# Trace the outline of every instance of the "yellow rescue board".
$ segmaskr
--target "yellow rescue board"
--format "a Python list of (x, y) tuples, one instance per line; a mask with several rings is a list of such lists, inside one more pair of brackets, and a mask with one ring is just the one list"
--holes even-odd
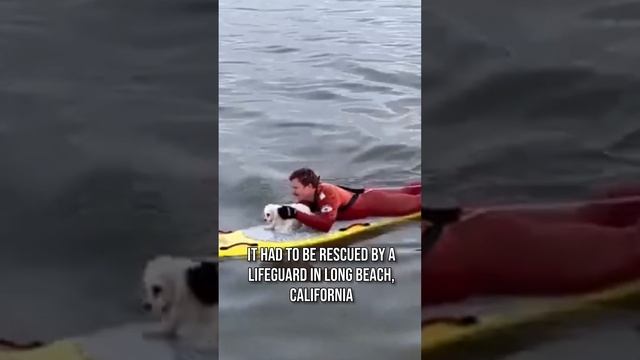
[(401, 217), (363, 219), (354, 221), (340, 221), (336, 223), (331, 231), (324, 233), (313, 231), (304, 231), (302, 232), (280, 237), (271, 230), (264, 230), (262, 226), (225, 233), (226, 232), (219, 232), (219, 250), (218, 257), (233, 257), (246, 256), (248, 247), (278, 247), (282, 248), (295, 247), (303, 247), (335, 245), (352, 237), (358, 235), (375, 230), (380, 230), (393, 225), (399, 224), (403, 222), (420, 218), (422, 213), (418, 212), (413, 214)]
[(466, 325), (453, 322), (435, 322), (422, 326), (422, 350), (423, 356), (432, 352), (441, 351), (474, 341), (482, 341), (500, 333), (542, 322), (557, 320), (569, 314), (601, 310), (616, 303), (632, 297), (640, 296), (640, 280), (601, 291), (578, 296), (570, 296), (558, 299), (538, 300), (523, 300), (522, 305), (514, 310), (498, 314), (477, 316), (475, 323)]
[(0, 360), (90, 360), (81, 351), (77, 345), (69, 341), (59, 341), (54, 343), (33, 349), (25, 350), (0, 350)]

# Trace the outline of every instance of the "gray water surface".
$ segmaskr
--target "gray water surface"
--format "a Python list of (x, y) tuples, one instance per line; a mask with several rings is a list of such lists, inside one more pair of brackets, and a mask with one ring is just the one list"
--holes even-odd
[(214, 233), (216, 226), (216, 114), (216, 5), (214, 1), (186, 0), (154, 0), (112, 1), (96, 0), (28, 1), (10, 0), (0, 2), (0, 285), (0, 338), (18, 341), (44, 341), (85, 334), (130, 322), (146, 321), (140, 305), (140, 276), (146, 260), (158, 254), (205, 256), (214, 252)]
[[(272, 1), (242, 0), (220, 2), (220, 227), (227, 230), (252, 226), (262, 222), (262, 209), (265, 204), (290, 201), (287, 176), (294, 168), (311, 166), (327, 181), (364, 186), (395, 186), (419, 178), (421, 169), (420, 137), (420, 4), (416, 1)], [(419, 287), (420, 261), (417, 222), (366, 240), (358, 246), (395, 246), (399, 255), (398, 262), (393, 265), (396, 284), (353, 284), (355, 304), (291, 304), (288, 299), (289, 284), (247, 284), (247, 263), (243, 260), (232, 260), (221, 263), (220, 357), (226, 359), (415, 359), (419, 357)]]
[[(640, 1), (569, 0), (527, 2), (521, 1), (502, 1), (431, 0), (424, 3), (422, 21), (424, 27), (423, 157), (425, 192), (425, 203), (468, 203), (479, 204), (545, 202), (587, 198), (594, 188), (624, 182), (638, 183), (640, 178), (640, 23)], [(633, 311), (627, 312), (628, 320), (621, 321), (621, 312), (613, 310), (601, 318), (538, 342), (548, 332), (526, 334), (522, 347), (509, 354), (489, 355), (467, 351), (465, 359), (628, 359), (638, 356), (637, 317)], [(464, 306), (459, 306), (458, 313), (464, 313)]]

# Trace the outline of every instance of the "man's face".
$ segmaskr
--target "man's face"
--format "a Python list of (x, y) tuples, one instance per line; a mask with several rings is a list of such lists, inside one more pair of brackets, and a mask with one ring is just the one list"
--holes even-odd
[(304, 186), (300, 183), (298, 179), (293, 179), (291, 182), (291, 186), (293, 191), (292, 193), (297, 202), (306, 201), (313, 201), (315, 194), (315, 188), (311, 184)]

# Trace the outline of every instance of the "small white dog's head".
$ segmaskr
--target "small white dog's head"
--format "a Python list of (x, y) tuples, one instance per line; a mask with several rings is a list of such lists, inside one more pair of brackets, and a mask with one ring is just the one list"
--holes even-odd
[(154, 259), (148, 262), (144, 271), (143, 279), (144, 287), (144, 299), (143, 306), (145, 310), (150, 312), (155, 315), (161, 317), (167, 314), (176, 301), (179, 290), (178, 287), (182, 284), (178, 275), (182, 272), (187, 264), (174, 258), (166, 256), (162, 256)]
[(160, 256), (148, 262), (143, 275), (144, 289), (144, 298), (143, 305), (144, 309), (160, 317), (166, 316), (174, 306), (179, 306), (179, 302), (186, 296), (190, 296), (196, 299), (205, 306), (218, 303), (218, 279), (217, 264), (193, 261), (188, 259)]
[(277, 210), (280, 206), (275, 204), (269, 204), (264, 207), (263, 214), (263, 219), (267, 225), (270, 225), (274, 223), (278, 217)]

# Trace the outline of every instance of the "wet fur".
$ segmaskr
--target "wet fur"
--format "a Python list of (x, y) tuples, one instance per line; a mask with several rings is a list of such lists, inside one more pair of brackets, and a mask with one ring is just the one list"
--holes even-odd
[[(288, 234), (300, 229), (303, 225), (296, 219), (283, 219), (278, 215), (277, 210), (280, 207), (285, 205), (269, 204), (264, 207), (263, 214), (265, 222), (267, 222), (265, 229), (274, 231), (279, 233)], [(294, 208), (300, 212), (310, 214), (311, 212), (309, 207), (300, 203), (294, 203), (292, 204), (286, 204), (286, 205)]]
[(199, 348), (212, 348), (217, 346), (218, 278), (218, 264), (210, 262), (201, 262), (188, 259), (165, 256), (161, 256), (149, 261), (145, 269), (143, 279), (145, 291), (145, 304), (150, 312), (160, 318), (160, 326), (153, 331), (145, 333), (146, 338), (174, 338), (183, 339)]

